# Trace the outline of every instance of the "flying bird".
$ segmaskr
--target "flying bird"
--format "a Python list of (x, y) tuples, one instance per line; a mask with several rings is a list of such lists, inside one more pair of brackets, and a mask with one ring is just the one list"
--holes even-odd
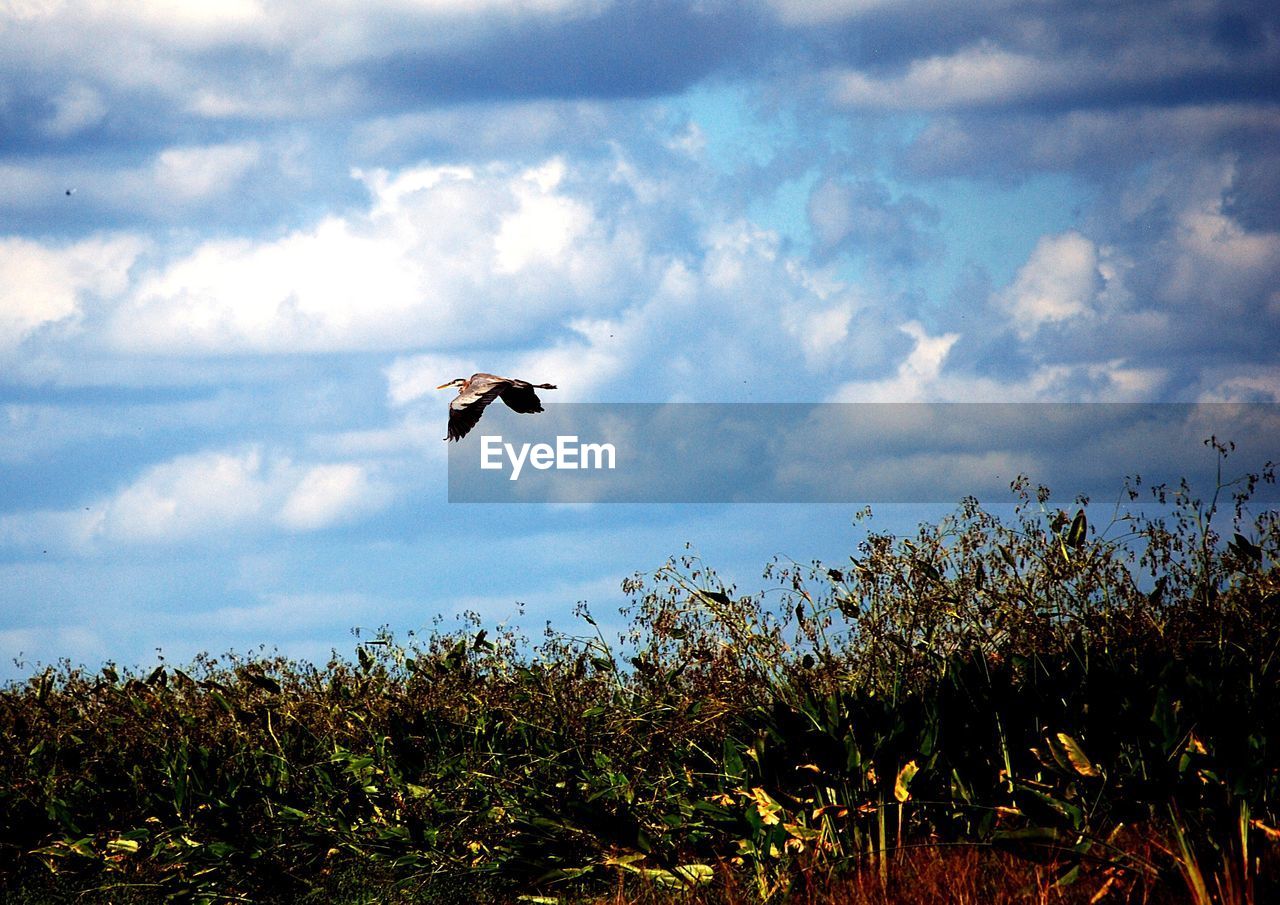
[(436, 388), (459, 387), (458, 395), (450, 403), (447, 441), (460, 441), (479, 421), (484, 410), (494, 399), (499, 398), (510, 408), (519, 413), (538, 413), (544, 411), (541, 402), (534, 389), (557, 389), (553, 384), (532, 384), (522, 380), (507, 378), (485, 373), (477, 373), (468, 378), (457, 378)]

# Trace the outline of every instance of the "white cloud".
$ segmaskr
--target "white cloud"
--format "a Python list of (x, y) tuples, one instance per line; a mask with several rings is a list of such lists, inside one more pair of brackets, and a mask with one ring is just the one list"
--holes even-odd
[(360, 465), (349, 463), (316, 465), (306, 470), (285, 499), (278, 516), (279, 522), (288, 528), (301, 531), (315, 530), (335, 524), (354, 520), (380, 507), (390, 498), (387, 490), (371, 481), (367, 469)]
[(1079, 233), (1072, 231), (1059, 235), (1042, 237), (1010, 286), (996, 297), (997, 304), (1010, 315), (1014, 329), (1022, 339), (1029, 339), (1044, 324), (1060, 322), (1083, 315), (1090, 310), (1104, 283), (1099, 261), (1099, 250), (1093, 242)]
[[(387, 5), (420, 10), (425, 12), (454, 14), (458, 13), (497, 12), (516, 14), (538, 14), (564, 12), (597, 12), (611, 5), (612, 0), (400, 0)], [(352, 6), (363, 6), (352, 2)]]
[(510, 274), (523, 270), (532, 264), (556, 260), (587, 231), (592, 217), (590, 209), (583, 203), (561, 195), (556, 195), (553, 190), (561, 183), (564, 173), (564, 164), (557, 160), (523, 174), (523, 184), (516, 183), (514, 190), (519, 205), (517, 209), (503, 217), (494, 238), (495, 263), (499, 273)]
[(150, 169), (151, 184), (144, 194), (157, 197), (162, 204), (178, 203), (205, 198), (213, 194), (229, 192), (248, 171), (260, 161), (261, 151), (255, 141), (206, 146), (177, 147), (166, 149), (158, 154)]
[(1224, 211), (1224, 198), (1231, 188), (1231, 167), (1225, 167), (1219, 184), (1191, 201), (1178, 215), (1173, 237), (1174, 256), (1163, 289), (1165, 297), (1181, 305), (1204, 305), (1212, 309), (1240, 314), (1259, 308), (1273, 319), (1280, 319), (1280, 286), (1276, 281), (1280, 273), (1280, 232), (1250, 232)]
[(48, 245), (18, 237), (0, 238), (0, 352), (10, 349), (44, 326), (72, 320), (80, 314), (85, 296), (114, 296), (126, 290), (130, 270), (144, 247), (141, 240), (127, 236), (106, 236), (69, 244)]
[(397, 358), (384, 372), (388, 383), (388, 400), (394, 406), (401, 406), (438, 391), (440, 397), (447, 400), (446, 391), (439, 391), (437, 387), (457, 377), (467, 377), (481, 369), (470, 359), (461, 357), (431, 354)]
[(284, 529), (288, 532), (312, 532), (362, 519), (384, 508), (392, 499), (392, 487), (377, 474), (374, 466), (360, 462), (305, 463), (255, 445), (244, 448), (193, 453), (151, 466), (118, 491), (75, 509), (18, 513), (0, 516), (0, 546), (83, 552), (115, 545), (169, 545)]
[(800, 344), (806, 362), (813, 370), (831, 362), (850, 339), (850, 328), (856, 308), (856, 304), (848, 299), (825, 308), (816, 308), (810, 305), (798, 305), (784, 313), (784, 322)]
[(982, 42), (949, 55), (914, 60), (903, 75), (881, 78), (850, 70), (831, 72), (833, 98), (837, 103), (853, 107), (930, 110), (1004, 103), (1066, 88), (1079, 78), (1078, 67), (1067, 60), (1041, 60), (1027, 54), (1008, 51), (988, 42)]
[(1236, 402), (1241, 403), (1280, 402), (1280, 366), (1238, 366), (1227, 369), (1223, 368), (1211, 369), (1203, 375), (1202, 388), (1196, 398), (1196, 402)]
[[(202, 44), (216, 40), (243, 34), (247, 28), (265, 24), (267, 20), (266, 9), (256, 0), (221, 0), (217, 3), (193, 3), (182, 0), (88, 0), (83, 5), (88, 16), (118, 23), (134, 23), (159, 31), (164, 31), (183, 41)], [(67, 4), (74, 8), (81, 4)]]
[(920, 323), (911, 321), (898, 328), (914, 340), (914, 346), (889, 377), (845, 382), (837, 387), (828, 400), (835, 402), (1076, 402), (1125, 402), (1155, 400), (1169, 378), (1168, 369), (1115, 358), (1066, 363), (1040, 361), (1028, 374), (1003, 378), (976, 376), (956, 368), (945, 368), (954, 346), (962, 337), (961, 333), (929, 334)]
[(267, 504), (268, 484), (263, 475), (262, 452), (257, 448), (238, 453), (208, 453), (182, 457), (150, 468), (136, 481), (122, 490), (95, 511), (93, 534), (113, 540), (150, 542), (183, 540), (209, 532), (219, 533), (256, 520)]
[(912, 321), (901, 325), (900, 330), (914, 340), (914, 348), (898, 366), (894, 375), (883, 379), (847, 382), (837, 389), (830, 401), (841, 402), (898, 402), (939, 401), (939, 394), (944, 388), (940, 378), (943, 366), (952, 347), (961, 336), (954, 332), (931, 337), (919, 322)]
[(518, 336), (532, 325), (617, 304), (620, 294), (644, 283), (644, 253), (631, 229), (617, 222), (603, 220), (586, 198), (562, 186), (564, 165), (554, 161), (535, 169), (411, 167), (392, 176), (385, 172), (358, 173), (373, 195), (368, 212), (326, 218), (314, 226), (270, 241), (220, 240), (206, 242), (184, 257), (141, 275), (126, 304), (116, 311), (109, 329), (110, 341), (121, 350), (198, 354), (248, 350), (274, 352), (461, 345), (474, 339)]

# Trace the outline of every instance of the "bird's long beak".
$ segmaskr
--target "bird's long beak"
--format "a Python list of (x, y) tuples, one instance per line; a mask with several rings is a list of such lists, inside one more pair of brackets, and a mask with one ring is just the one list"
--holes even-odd
[(439, 386), (438, 385), (437, 389), (443, 389), (448, 388), (454, 386), (454, 382), (450, 382)]

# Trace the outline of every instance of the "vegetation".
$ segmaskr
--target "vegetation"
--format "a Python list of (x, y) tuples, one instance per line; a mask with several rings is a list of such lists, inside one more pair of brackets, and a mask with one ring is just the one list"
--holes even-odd
[(1276, 861), (1280, 822), (1280, 519), (1249, 504), (1260, 481), (1274, 482), (1272, 466), (1199, 498), (1187, 487), (1129, 485), (1113, 520), (1100, 530), (1087, 521), (1083, 498), (1057, 509), (1046, 489), (1015, 481), (1016, 512), (1005, 520), (966, 500), (953, 515), (904, 539), (870, 531), (853, 557), (838, 565), (774, 562), (771, 593), (741, 596), (691, 555), (625, 582), (631, 633), (611, 642), (580, 605), (581, 637), (548, 632), (538, 645), (472, 617), (456, 630), (400, 640), (383, 631), (322, 667), (264, 655), (203, 657), (183, 669), (51, 668), (0, 691), (0, 896), (16, 901), (276, 901), (423, 902), (524, 901), (915, 902), (946, 889), (954, 901), (1249, 903), (1280, 898)]

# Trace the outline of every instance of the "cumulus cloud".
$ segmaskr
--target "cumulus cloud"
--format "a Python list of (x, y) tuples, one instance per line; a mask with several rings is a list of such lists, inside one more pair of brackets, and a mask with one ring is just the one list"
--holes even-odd
[(907, 353), (889, 376), (842, 382), (830, 393), (829, 402), (1129, 402), (1158, 400), (1170, 380), (1167, 366), (1143, 361), (1143, 355), (1110, 358), (1096, 354), (1065, 359), (1053, 354), (1034, 355), (1029, 367), (1021, 371), (1010, 369), (993, 375), (981, 373), (956, 358), (956, 346), (965, 336), (958, 332), (931, 333), (917, 321), (904, 323), (899, 329), (913, 341)]
[(912, 321), (901, 325), (901, 331), (913, 340), (913, 347), (901, 362), (892, 376), (878, 379), (846, 382), (835, 390), (829, 401), (838, 402), (901, 402), (944, 401), (949, 398), (948, 387), (942, 379), (942, 371), (952, 347), (959, 338), (959, 334), (953, 333), (930, 335), (919, 322)]
[(434, 167), (411, 167), (394, 175), (381, 171), (360, 174), (372, 195), (368, 211), (325, 218), (315, 225), (272, 241), (214, 240), (201, 244), (190, 254), (140, 275), (126, 303), (112, 317), (108, 335), (117, 349), (199, 353), (235, 351), (303, 351), (460, 345), (476, 338), (514, 336), (547, 319), (552, 312), (585, 311), (615, 303), (628, 286), (645, 282), (644, 259), (625, 225), (606, 218), (563, 183), (565, 165), (555, 161), (533, 169)]
[(1026, 340), (1034, 335), (1042, 325), (1066, 320), (1086, 314), (1102, 286), (1098, 249), (1094, 243), (1077, 232), (1069, 232), (1061, 235), (1042, 237), (1010, 286), (998, 296), (997, 303), (1009, 313), (1018, 336)]
[(0, 237), (0, 353), (11, 350), (43, 326), (73, 322), (82, 312), (85, 298), (114, 297), (126, 290), (131, 269), (145, 245), (141, 239), (126, 236), (96, 238), (68, 244), (47, 244), (19, 237)]
[(303, 471), (283, 502), (277, 516), (279, 523), (289, 529), (300, 531), (318, 530), (334, 524), (353, 520), (381, 506), (388, 499), (388, 489), (371, 479), (366, 467), (352, 463), (314, 465)]
[(1280, 231), (1249, 231), (1224, 210), (1226, 197), (1233, 185), (1234, 167), (1227, 166), (1220, 171), (1220, 182), (1201, 197), (1193, 199), (1177, 214), (1172, 237), (1173, 265), (1162, 288), (1164, 297), (1183, 305), (1207, 304), (1212, 308), (1240, 313), (1264, 313), (1274, 318), (1280, 311), (1280, 289), (1274, 280), (1280, 272)]
[(392, 498), (392, 488), (371, 465), (359, 462), (302, 462), (254, 444), (240, 449), (208, 451), (180, 456), (149, 467), (123, 487), (80, 508), (0, 515), (0, 545), (51, 548), (83, 552), (118, 545), (168, 545), (280, 530), (291, 533), (312, 532), (360, 520), (383, 508)]

